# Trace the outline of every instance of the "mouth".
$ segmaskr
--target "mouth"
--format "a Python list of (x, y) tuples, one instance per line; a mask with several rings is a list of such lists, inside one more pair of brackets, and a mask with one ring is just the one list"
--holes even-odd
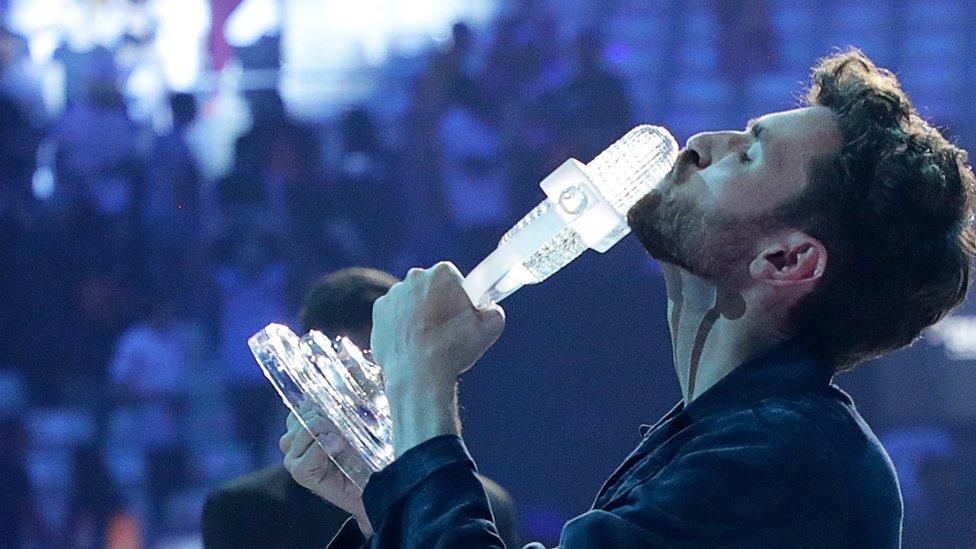
[(693, 171), (699, 170), (699, 156), (697, 152), (691, 149), (682, 149), (678, 155), (676, 161), (671, 170), (664, 179), (665, 186), (670, 187), (676, 187), (686, 183)]

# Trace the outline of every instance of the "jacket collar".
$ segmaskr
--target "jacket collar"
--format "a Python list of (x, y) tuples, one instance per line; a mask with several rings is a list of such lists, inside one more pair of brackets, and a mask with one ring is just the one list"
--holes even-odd
[(820, 359), (796, 342), (788, 341), (776, 345), (740, 365), (688, 405), (678, 404), (678, 411), (683, 411), (693, 419), (701, 419), (725, 409), (764, 398), (822, 391), (830, 386), (834, 371), (831, 365)]

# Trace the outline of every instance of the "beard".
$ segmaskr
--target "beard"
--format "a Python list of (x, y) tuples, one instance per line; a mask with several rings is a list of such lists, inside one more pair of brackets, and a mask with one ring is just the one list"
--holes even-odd
[(650, 256), (661, 262), (673, 265), (707, 280), (728, 282), (735, 273), (735, 269), (749, 254), (756, 236), (756, 220), (748, 220), (722, 214), (707, 214), (695, 200), (678, 192), (678, 186), (668, 185), (670, 176), (662, 184), (640, 199), (628, 212), (627, 219), (631, 230)]

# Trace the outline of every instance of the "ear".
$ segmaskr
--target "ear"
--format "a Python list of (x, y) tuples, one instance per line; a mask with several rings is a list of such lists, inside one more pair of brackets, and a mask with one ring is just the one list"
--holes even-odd
[(750, 275), (755, 281), (773, 286), (782, 287), (794, 286), (798, 288), (813, 285), (822, 278), (827, 262), (827, 250), (820, 241), (804, 233), (797, 231), (792, 231), (766, 242), (750, 265)]

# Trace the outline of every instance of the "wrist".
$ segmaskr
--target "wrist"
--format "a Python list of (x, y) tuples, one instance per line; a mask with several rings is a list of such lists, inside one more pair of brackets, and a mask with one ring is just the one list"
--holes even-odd
[(361, 515), (357, 514), (354, 517), (363, 535), (367, 538), (373, 534), (373, 530), (369, 521), (365, 514)]
[(397, 458), (411, 448), (435, 437), (448, 434), (459, 435), (457, 396), (457, 380), (447, 383), (434, 383), (424, 387), (409, 383), (401, 385), (395, 383), (387, 386), (387, 395), (389, 400), (394, 432), (394, 443), (395, 453)]

